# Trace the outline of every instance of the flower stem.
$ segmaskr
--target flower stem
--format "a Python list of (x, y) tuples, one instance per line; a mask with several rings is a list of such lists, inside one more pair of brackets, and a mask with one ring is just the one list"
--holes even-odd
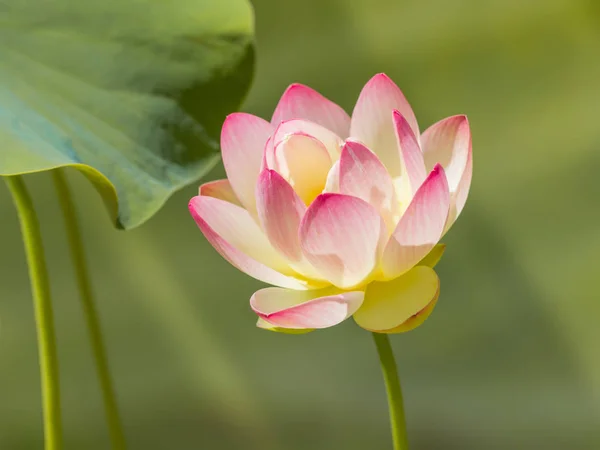
[(402, 392), (395, 361), (392, 349), (387, 334), (379, 333), (372, 333), (378, 352), (387, 392), (388, 403), (393, 443), (393, 450), (408, 450), (408, 443), (405, 420)]
[(120, 417), (116, 397), (110, 373), (106, 349), (102, 337), (100, 322), (94, 300), (83, 247), (82, 239), (71, 193), (62, 169), (53, 170), (53, 177), (65, 223), (71, 257), (75, 272), (84, 314), (96, 367), (97, 376), (100, 384), (111, 443), (111, 449), (116, 450), (123, 450), (127, 447)]
[(21, 230), (29, 271), (35, 313), (43, 403), (45, 450), (62, 450), (62, 432), (59, 375), (58, 361), (50, 289), (45, 257), (39, 225), (32, 201), (21, 176), (10, 176), (4, 178), (7, 186), (12, 195), (19, 219)]

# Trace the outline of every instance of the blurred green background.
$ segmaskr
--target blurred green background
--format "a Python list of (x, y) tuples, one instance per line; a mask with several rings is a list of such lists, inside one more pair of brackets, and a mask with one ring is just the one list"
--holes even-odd
[[(255, 0), (259, 62), (255, 83), (244, 109), (268, 118), (282, 92), (292, 81), (308, 84), (351, 111), (362, 85), (376, 72), (387, 72), (404, 90), (423, 128), (446, 116), (465, 112), (471, 120), (475, 157), (474, 179), (466, 209), (445, 241), (449, 246), (439, 268), (443, 291), (434, 315), (419, 330), (392, 338), (403, 380), (410, 437), (414, 450), (493, 449), (593, 450), (600, 448), (600, 300), (598, 285), (600, 245), (600, 186), (597, 173), (600, 166), (600, 5), (596, 0), (406, 0), (306, 0), (302, 2)], [(350, 321), (332, 329), (299, 336), (280, 335), (256, 329), (247, 298), (262, 285), (232, 268), (207, 243), (187, 213), (187, 201), (198, 189), (193, 185), (173, 197), (158, 215), (134, 232), (114, 231), (97, 193), (81, 175), (71, 171), (85, 239), (128, 438), (132, 449), (283, 450), (383, 450), (391, 448), (384, 389), (371, 337)], [(0, 450), (38, 449), (42, 447), (40, 400), (34, 325), (27, 273), (16, 217), (5, 188), (0, 193)], [(41, 218), (52, 280), (59, 340), (67, 449), (109, 449), (101, 405), (57, 203), (48, 173), (27, 177)], [(221, 165), (207, 179), (223, 177)]]

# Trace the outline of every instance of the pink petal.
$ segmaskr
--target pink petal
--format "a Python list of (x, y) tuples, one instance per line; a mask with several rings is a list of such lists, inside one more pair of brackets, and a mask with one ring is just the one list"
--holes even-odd
[(308, 209), (300, 225), (300, 240), (303, 252), (308, 261), (317, 269), (322, 276), (336, 286), (346, 289), (359, 285), (371, 274), (381, 254), (381, 246), (386, 234), (384, 222), (376, 209), (361, 199), (341, 194), (324, 193), (318, 196)]
[(409, 270), (431, 251), (442, 235), (448, 214), (450, 203), (450, 198), (447, 181), (443, 169), (440, 165), (436, 166), (418, 190), (401, 218), (384, 251), (382, 259), (382, 267), (384, 275), (387, 279), (393, 279)]
[(314, 122), (332, 131), (342, 138), (348, 137), (350, 125), (350, 118), (346, 112), (339, 106), (309, 87), (299, 84), (292, 84), (287, 89), (282, 96), (275, 110), (271, 123), (277, 125), (283, 121), (294, 119), (302, 119)]
[(276, 145), (286, 138), (287, 135), (294, 134), (301, 134), (310, 136), (321, 142), (325, 147), (329, 153), (332, 160), (338, 160), (343, 142), (343, 141), (336, 133), (322, 126), (310, 121), (297, 119), (282, 122), (277, 128), (274, 134), (273, 145)]
[(255, 278), (270, 284), (297, 289), (307, 289), (306, 283), (295, 278), (287, 263), (270, 244), (266, 237), (246, 210), (233, 204), (216, 198), (201, 196), (196, 196), (190, 200), (189, 210), (197, 224), (207, 239), (224, 258), (238, 269)]
[(427, 176), (424, 159), (418, 140), (405, 117), (398, 111), (394, 109), (393, 118), (400, 151), (400, 155), (403, 169), (403, 176), (407, 176), (411, 191), (413, 195), (421, 185)]
[(318, 290), (304, 291), (299, 291), (277, 288), (268, 288), (257, 291), (250, 300), (251, 307), (258, 316), (276, 327), (298, 329), (317, 329), (330, 327), (338, 324), (354, 314), (363, 302), (364, 292), (340, 292), (330, 288)]
[(397, 203), (392, 179), (384, 166), (373, 152), (360, 143), (348, 140), (343, 148), (340, 160), (339, 179), (339, 192), (359, 198), (369, 203), (377, 209), (384, 218), (392, 218)]
[(303, 257), (298, 236), (298, 231), (301, 220), (307, 208), (286, 180), (274, 170), (265, 169), (260, 175), (257, 186), (257, 211), (262, 227), (265, 231), (272, 245), (291, 261), (301, 261)]
[(403, 94), (393, 81), (384, 74), (377, 74), (364, 86), (352, 114), (350, 136), (357, 139), (377, 154), (393, 178), (401, 175), (402, 171), (400, 157), (392, 114), (393, 110), (398, 110), (407, 120), (415, 136), (419, 136), (419, 128), (413, 111)]
[(463, 115), (459, 115), (446, 118), (436, 123), (427, 129), (423, 134), (421, 138), (423, 152), (426, 166), (429, 170), (439, 163), (444, 167), (448, 181), (450, 192), (455, 193), (466, 169), (471, 149), (471, 136), (469, 124), (467, 117)]
[(264, 148), (268, 138), (275, 131), (275, 127), (259, 117), (244, 113), (235, 113), (228, 116), (224, 122), (221, 134), (221, 146), (223, 162), (228, 178), (237, 197), (246, 208), (253, 211), (255, 203), (254, 194), (256, 182), (260, 172)]
[(241, 205), (231, 186), (229, 181), (225, 179), (205, 183), (199, 187), (199, 195), (217, 198), (239, 206)]

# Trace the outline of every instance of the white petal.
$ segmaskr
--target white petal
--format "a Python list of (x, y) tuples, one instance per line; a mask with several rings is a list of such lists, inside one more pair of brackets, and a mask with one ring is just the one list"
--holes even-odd
[(339, 193), (339, 159), (333, 165), (329, 171), (327, 178), (326, 184), (323, 193)]

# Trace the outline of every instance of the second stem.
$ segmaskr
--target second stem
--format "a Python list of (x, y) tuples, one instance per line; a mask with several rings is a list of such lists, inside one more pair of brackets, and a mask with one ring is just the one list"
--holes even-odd
[(127, 447), (120, 417), (115, 392), (110, 375), (107, 354), (102, 337), (102, 333), (89, 278), (82, 240), (72, 196), (62, 169), (53, 170), (53, 178), (64, 218), (71, 256), (75, 271), (86, 323), (88, 330), (98, 378), (100, 383), (111, 442), (113, 450), (123, 450)]

